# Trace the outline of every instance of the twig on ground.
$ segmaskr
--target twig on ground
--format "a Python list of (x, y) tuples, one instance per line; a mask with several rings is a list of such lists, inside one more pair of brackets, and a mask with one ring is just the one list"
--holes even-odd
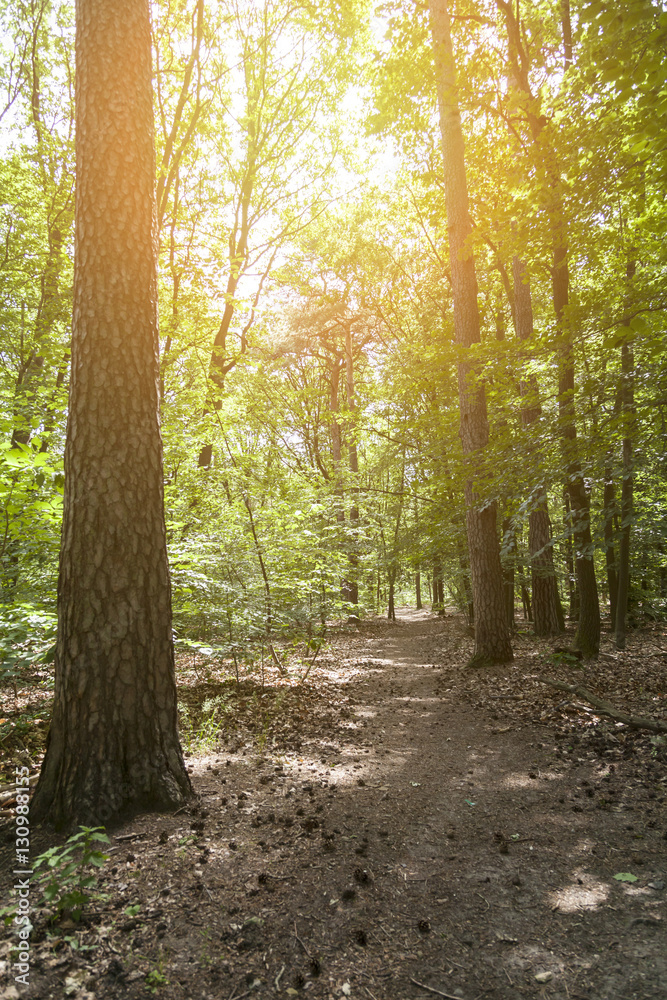
[(294, 920), (294, 931), (297, 942), (299, 943), (304, 950), (308, 958), (312, 960), (312, 956), (309, 950), (298, 934), (296, 920)]
[(317, 647), (314, 654), (309, 663), (307, 669), (305, 673), (298, 683), (300, 685), (304, 683), (307, 678), (312, 667), (316, 659), (323, 644), (323, 640)]
[(411, 977), (410, 978), (410, 982), (427, 991), (435, 994), (442, 997), (447, 998), (447, 1000), (461, 1000), (461, 998), (446, 993), (431, 987), (419, 982)]
[(537, 679), (549, 686), (574, 694), (593, 705), (600, 713), (608, 716), (614, 720), (625, 724), (632, 728), (646, 730), (657, 733), (667, 733), (667, 723), (638, 716), (629, 715), (593, 694), (581, 685), (574, 686), (542, 676)]

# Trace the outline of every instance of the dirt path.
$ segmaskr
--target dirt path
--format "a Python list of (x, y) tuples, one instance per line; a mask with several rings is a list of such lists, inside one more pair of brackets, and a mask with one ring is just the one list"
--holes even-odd
[[(611, 765), (598, 755), (564, 757), (551, 729), (505, 712), (521, 695), (485, 696), (495, 712), (472, 707), (461, 649), (467, 641), (460, 625), (403, 608), (395, 625), (377, 620), (338, 636), (320, 670), (320, 699), (302, 704), (299, 732), (285, 737), (280, 751), (255, 738), (232, 737), (227, 750), (189, 761), (201, 804), (191, 815), (139, 818), (119, 832), (106, 887), (112, 899), (81, 933), (96, 945), (91, 953), (53, 952), (38, 941), (31, 997), (60, 997), (68, 976), (72, 997), (146, 997), (147, 988), (164, 998), (310, 997), (412, 1000), (440, 995), (471, 1000), (529, 997), (647, 1000), (667, 997), (667, 944), (665, 910), (664, 774), (618, 758)], [(141, 911), (128, 918), (124, 907), (141, 901)], [(614, 879), (620, 873), (635, 874), (635, 882)], [(516, 682), (523, 668), (520, 660), (511, 670)], [(505, 689), (490, 676), (489, 690)]]

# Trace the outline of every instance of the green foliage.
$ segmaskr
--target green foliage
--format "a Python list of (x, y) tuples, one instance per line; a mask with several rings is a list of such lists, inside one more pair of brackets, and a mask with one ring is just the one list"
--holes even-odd
[(158, 992), (158, 990), (164, 986), (169, 985), (169, 981), (163, 973), (157, 969), (153, 969), (145, 976), (145, 986), (150, 992), (154, 994)]
[[(160, 382), (167, 522), (177, 651), (203, 680), (221, 667), (238, 678), (274, 639), (318, 638), (350, 609), (343, 582), (357, 583), (359, 615), (385, 610), (390, 578), (399, 600), (412, 601), (414, 573), (421, 571), (424, 601), (436, 568), (445, 579), (445, 602), (467, 612), (470, 588), (463, 490), (469, 480), (485, 504), (495, 500), (504, 527), (503, 565), (529, 580), (528, 527), (538, 485), (547, 488), (557, 578), (564, 600), (568, 596), (571, 520), (563, 508), (564, 469), (558, 396), (562, 333), (554, 315), (551, 279), (553, 200), (559, 198), (567, 234), (571, 297), (565, 319), (576, 371), (574, 407), (581, 468), (592, 499), (593, 556), (599, 581), (605, 579), (607, 551), (618, 552), (622, 441), (629, 424), (618, 403), (624, 384), (620, 351), (632, 344), (636, 408), (631, 572), (634, 621), (665, 617), (667, 601), (667, 381), (665, 272), (667, 267), (665, 40), (667, 14), (650, 0), (614, 4), (571, 2), (574, 59), (565, 69), (560, 4), (520, 4), (529, 95), (512, 78), (506, 21), (496, 3), (458, 4), (452, 26), (463, 125), (482, 331), (473, 357), (486, 394), (492, 438), (486, 451), (464, 459), (460, 446), (457, 370), (463, 356), (454, 336), (438, 116), (427, 6), (393, 0), (372, 11), (365, 2), (204, 4), (157, 4), (154, 27), (161, 334)], [(0, 581), (0, 681), (18, 688), (34, 664), (47, 662), (51, 654), (62, 498), (73, 252), (72, 6), (51, 0), (38, 24), (31, 5), (3, 6), (0, 58), (10, 104), (0, 122)], [(214, 745), (228, 712), (223, 702), (210, 702), (201, 721), (182, 714), (183, 740), (190, 749)], [(535, 328), (530, 342), (516, 338), (513, 259), (520, 258), (530, 283)], [(522, 415), (527, 385), (539, 396), (541, 413), (529, 426)], [(204, 446), (211, 446), (211, 463), (199, 464)], [(609, 507), (604, 485), (612, 482), (616, 493)]]
[(30, 604), (18, 603), (10, 605), (0, 605), (0, 684), (12, 684), (16, 697), (18, 686), (26, 680), (32, 668), (52, 662), (57, 624), (56, 618), (53, 613)]
[(187, 753), (192, 754), (210, 752), (215, 748), (227, 727), (228, 721), (234, 711), (228, 695), (222, 694), (205, 700), (196, 721), (192, 718), (190, 710), (185, 703), (179, 703), (179, 731), (182, 744)]
[(34, 869), (46, 869), (37, 879), (37, 885), (42, 895), (42, 904), (54, 910), (54, 921), (65, 915), (71, 916), (74, 921), (78, 921), (85, 906), (94, 898), (99, 898), (100, 894), (92, 891), (97, 882), (97, 869), (102, 867), (109, 858), (96, 845), (110, 842), (102, 827), (90, 828), (81, 825), (78, 833), (72, 835), (62, 847), (52, 847), (39, 856), (32, 865)]

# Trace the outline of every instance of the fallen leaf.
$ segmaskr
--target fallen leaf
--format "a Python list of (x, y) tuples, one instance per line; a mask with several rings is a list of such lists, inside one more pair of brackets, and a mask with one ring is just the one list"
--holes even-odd
[(631, 873), (623, 872), (615, 874), (613, 877), (615, 880), (623, 882), (630, 882), (632, 883), (638, 881), (638, 877)]
[(553, 977), (553, 973), (550, 971), (544, 971), (536, 974), (534, 978), (537, 982), (544, 983), (551, 981)]

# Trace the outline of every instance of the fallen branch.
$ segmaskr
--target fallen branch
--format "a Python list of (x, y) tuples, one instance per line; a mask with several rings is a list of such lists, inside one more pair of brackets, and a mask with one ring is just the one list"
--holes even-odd
[(283, 674), (286, 672), (286, 668), (277, 655), (272, 643), (269, 643), (269, 648), (271, 655), (273, 661), (276, 666), (281, 674)]
[(609, 717), (615, 721), (621, 722), (632, 728), (646, 730), (656, 733), (667, 733), (667, 723), (638, 716), (630, 715), (614, 707), (614, 706), (593, 694), (582, 686), (572, 686), (560, 681), (556, 681), (546, 677), (541, 676), (537, 679), (552, 687), (575, 695), (594, 706), (600, 713)]
[[(15, 779), (14, 781), (6, 784), (0, 787), (0, 796), (2, 796), (9, 792), (16, 793), (17, 783)], [(29, 778), (29, 787), (32, 787), (37, 781), (39, 777), (39, 772), (32, 774)], [(19, 788), (24, 789), (24, 784)]]
[[(0, 790), (0, 808), (4, 809), (13, 806), (16, 802), (17, 787), (16, 782), (3, 786)], [(28, 787), (24, 785), (19, 787), (20, 792), (32, 791), (39, 778), (39, 773), (30, 776)]]

